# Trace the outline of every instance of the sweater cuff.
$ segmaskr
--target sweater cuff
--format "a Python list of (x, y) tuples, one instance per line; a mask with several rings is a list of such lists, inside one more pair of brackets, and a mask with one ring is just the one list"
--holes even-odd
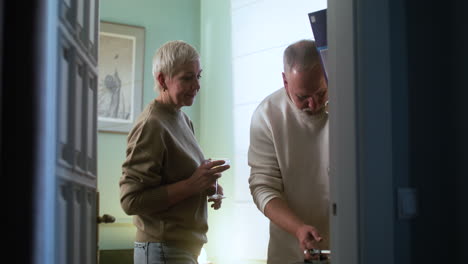
[(262, 188), (257, 188), (254, 193), (254, 201), (260, 211), (264, 214), (265, 214), (264, 210), (269, 201), (270, 201), (275, 198), (278, 198), (283, 199), (281, 193), (275, 190), (273, 190), (269, 188), (264, 187)]

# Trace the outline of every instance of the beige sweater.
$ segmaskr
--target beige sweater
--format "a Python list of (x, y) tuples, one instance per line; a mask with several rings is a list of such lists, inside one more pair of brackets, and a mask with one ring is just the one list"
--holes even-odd
[(167, 185), (189, 178), (204, 159), (202, 152), (194, 135), (191, 120), (181, 111), (161, 104), (154, 100), (142, 112), (128, 137), (127, 157), (122, 166), (122, 175), (120, 180), (121, 200), (121, 206), (126, 213), (134, 216), (134, 223), (137, 227), (136, 242), (164, 242), (198, 255), (203, 244), (207, 242), (206, 233), (208, 229), (207, 222), (207, 205), (206, 194), (201, 193), (188, 198), (170, 207), (168, 205), (168, 198)]
[[(314, 116), (310, 116), (298, 110), (288, 96), (284, 87), (269, 96), (259, 105), (252, 117), (250, 135), (250, 144), (248, 156), (248, 161), (252, 171), (249, 180), (251, 192), (256, 205), (263, 212), (267, 203), (274, 198), (284, 199), (295, 214), (308, 224), (317, 227), (324, 239), (321, 246), (322, 249), (328, 249), (329, 233), (329, 182), (327, 170), (329, 163), (328, 140), (328, 115), (324, 112)], [(303, 256), (296, 238), (270, 222), (270, 236), (268, 254), (268, 264), (282, 264), (303, 261)]]

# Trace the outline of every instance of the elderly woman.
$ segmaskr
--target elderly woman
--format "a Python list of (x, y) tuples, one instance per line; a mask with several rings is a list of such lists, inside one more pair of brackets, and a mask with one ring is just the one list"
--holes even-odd
[[(196, 263), (203, 244), (207, 242), (206, 233), (208, 229), (207, 222), (207, 196), (222, 172), (229, 168), (229, 165), (221, 165), (225, 162), (206, 160), (194, 135), (192, 122), (185, 113), (180, 110), (184, 106), (191, 106), (200, 88), (201, 69), (199, 54), (191, 45), (181, 41), (171, 41), (158, 48), (153, 60), (153, 75), (159, 94), (141, 113), (128, 137), (127, 156), (120, 181), (121, 199), (121, 206), (128, 215), (134, 215), (134, 223), (137, 228), (134, 256), (134, 264), (179, 263)], [(221, 199), (210, 199), (213, 209), (220, 209)], [(218, 187), (218, 192), (222, 193), (222, 188)]]

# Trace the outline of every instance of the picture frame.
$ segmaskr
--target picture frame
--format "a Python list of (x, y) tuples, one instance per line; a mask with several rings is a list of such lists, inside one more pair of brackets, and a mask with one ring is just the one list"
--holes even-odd
[(102, 132), (127, 133), (131, 130), (134, 122), (142, 110), (143, 81), (144, 52), (145, 30), (143, 27), (127, 25), (104, 21), (101, 21), (99, 35), (98, 70), (98, 93), (97, 104), (98, 130)]

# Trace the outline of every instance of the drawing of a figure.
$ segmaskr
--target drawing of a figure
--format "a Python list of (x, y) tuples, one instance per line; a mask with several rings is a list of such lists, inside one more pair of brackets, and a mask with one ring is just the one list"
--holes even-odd
[(133, 70), (133, 40), (129, 39), (102, 35), (104, 36), (100, 36), (99, 63), (99, 79), (98, 102), (98, 118), (111, 119), (117, 122), (131, 121), (132, 108)]
[(106, 75), (104, 82), (104, 87), (109, 90), (108, 91), (110, 95), (110, 102), (109, 104), (107, 114), (108, 112), (108, 117), (117, 118), (118, 118), (120, 98), (121, 85), (121, 81), (118, 75), (118, 71), (114, 71), (114, 75)]

